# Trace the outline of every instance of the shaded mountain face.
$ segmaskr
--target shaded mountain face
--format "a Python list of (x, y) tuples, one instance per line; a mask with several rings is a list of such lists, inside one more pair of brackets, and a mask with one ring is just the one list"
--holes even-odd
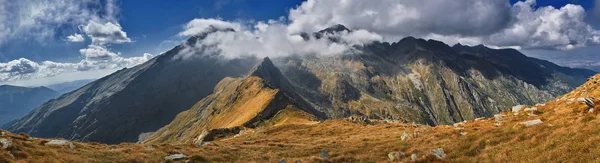
[(207, 33), (192, 37), (183, 44), (164, 53), (143, 64), (130, 68), (121, 70), (88, 84), (83, 87), (48, 102), (35, 109), (25, 117), (16, 122), (9, 130), (17, 133), (24, 132), (40, 137), (60, 137), (80, 141), (90, 141), (107, 143), (134, 142), (138, 140), (138, 134), (155, 131), (171, 122), (177, 114), (188, 109), (198, 101), (211, 93), (216, 84), (224, 78), (241, 76), (247, 73), (258, 60), (250, 57), (226, 60), (212, 53), (207, 52), (202, 49), (189, 49), (192, 45), (206, 37)]
[(297, 124), (314, 123), (319, 120), (325, 118), (323, 113), (312, 108), (303, 98), (296, 94), (294, 89), (289, 82), (273, 64), (268, 58), (266, 58), (250, 71), (249, 75), (243, 78), (225, 78), (216, 86), (213, 93), (197, 103), (190, 109), (179, 114), (173, 122), (157, 131), (144, 142), (151, 143), (168, 143), (185, 144), (192, 143), (197, 144), (203, 141), (211, 141), (222, 136), (234, 135), (244, 128), (252, 128), (260, 126), (274, 126), (286, 124)]
[(7, 85), (0, 85), (0, 126), (23, 117), (29, 112), (41, 104), (59, 95), (57, 91), (44, 87), (38, 87), (32, 88)]
[(531, 104), (543, 102), (565, 93), (582, 83), (595, 72), (589, 70), (561, 67), (549, 62), (527, 57), (516, 50), (508, 49), (491, 49), (484, 46), (473, 47), (458, 45), (451, 47), (439, 41), (419, 39), (408, 37), (396, 43), (375, 43), (354, 49), (342, 55), (332, 56), (292, 56), (275, 59), (275, 63), (300, 94), (304, 97), (316, 108), (326, 113), (329, 118), (341, 118), (356, 114), (380, 119), (407, 120), (431, 125), (450, 124), (480, 117), (489, 117), (505, 109), (518, 104)]
[(95, 80), (91, 79), (87, 79), (85, 80), (80, 80), (62, 83), (54, 84), (46, 86), (47, 87), (56, 91), (62, 94), (68, 93), (82, 87), (91, 82)]

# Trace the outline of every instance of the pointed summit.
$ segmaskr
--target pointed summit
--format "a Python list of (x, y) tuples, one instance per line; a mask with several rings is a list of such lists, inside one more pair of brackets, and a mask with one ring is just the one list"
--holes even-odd
[(293, 91), (293, 88), (289, 81), (287, 80), (279, 70), (272, 62), (268, 57), (266, 57), (261, 61), (252, 69), (248, 75), (249, 76), (255, 76), (261, 78), (267, 82), (271, 85), (276, 88), (278, 88), (284, 91), (289, 92)]
[(340, 24), (336, 24), (336, 25), (330, 27), (322, 30), (317, 33), (326, 33), (330, 34), (342, 32), (344, 31), (349, 32), (352, 31), (346, 27), (345, 26)]

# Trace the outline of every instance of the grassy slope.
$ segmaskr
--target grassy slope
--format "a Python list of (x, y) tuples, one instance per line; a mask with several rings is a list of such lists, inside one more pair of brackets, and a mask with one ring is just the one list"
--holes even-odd
[[(583, 85), (572, 92), (546, 104), (537, 106), (538, 110), (533, 113), (538, 116), (530, 116), (522, 110), (517, 116), (511, 112), (503, 112), (504, 117), (499, 127), (495, 126), (496, 121), (492, 118), (470, 121), (462, 125), (462, 130), (452, 126), (427, 127), (396, 123), (373, 125), (367, 125), (346, 120), (334, 120), (312, 125), (283, 125), (249, 130), (238, 136), (219, 140), (210, 145), (199, 147), (188, 145), (157, 145), (123, 144), (112, 147), (108, 145), (89, 143), (75, 143), (77, 147), (73, 149), (62, 147), (51, 147), (40, 145), (45, 139), (26, 139), (21, 135), (9, 134), (8, 138), (16, 143), (16, 147), (8, 148), (15, 152), (15, 160), (8, 157), (6, 150), (0, 150), (0, 161), (38, 162), (69, 161), (83, 161), (152, 162), (161, 161), (163, 157), (171, 153), (183, 153), (197, 161), (275, 162), (285, 158), (288, 162), (299, 160), (306, 162), (332, 161), (337, 162), (381, 162), (388, 161), (388, 152), (400, 151), (409, 156), (414, 153), (418, 154), (418, 161), (485, 162), (589, 162), (600, 161), (600, 121), (597, 114), (600, 109), (600, 101), (594, 100), (596, 106), (593, 112), (589, 112), (586, 105), (576, 100), (581, 97), (600, 97), (600, 75), (596, 75)], [(440, 160), (431, 155), (429, 150), (440, 147), (448, 154), (444, 160)], [(545, 123), (529, 127), (518, 124), (522, 121), (540, 119)], [(318, 158), (320, 149), (326, 149), (332, 157), (329, 161)], [(406, 132), (413, 136), (404, 140), (399, 139)], [(401, 161), (410, 161), (409, 157), (404, 157)], [(146, 146), (153, 146), (154, 150), (149, 150)]]

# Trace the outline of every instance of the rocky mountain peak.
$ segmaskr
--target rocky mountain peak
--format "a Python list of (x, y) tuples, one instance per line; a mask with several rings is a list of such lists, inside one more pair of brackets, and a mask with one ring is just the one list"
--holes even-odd
[(317, 33), (325, 33), (332, 34), (342, 32), (350, 32), (351, 30), (346, 27), (345, 26), (340, 24), (337, 24), (322, 30)]
[(231, 28), (218, 28), (212, 25), (209, 26), (209, 27), (202, 32), (201, 32), (190, 37), (185, 43), (188, 45), (192, 45), (196, 44), (199, 40), (203, 40), (205, 38), (210, 34), (218, 32), (235, 32), (235, 30)]
[(268, 57), (265, 57), (252, 69), (248, 75), (249, 76), (255, 76), (261, 78), (271, 85), (276, 88), (282, 89), (284, 91), (292, 91), (293, 89), (292, 85), (289, 82), (283, 75), (280, 71), (273, 63)]

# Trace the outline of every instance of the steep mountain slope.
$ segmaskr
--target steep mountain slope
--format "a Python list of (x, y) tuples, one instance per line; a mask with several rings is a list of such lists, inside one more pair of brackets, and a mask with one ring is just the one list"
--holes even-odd
[[(489, 117), (515, 104), (532, 104), (549, 100), (574, 88), (595, 72), (588, 70), (567, 68), (558, 66), (549, 62), (527, 57), (516, 50), (508, 49), (491, 49), (484, 46), (471, 47), (459, 45), (451, 47), (439, 41), (419, 39), (408, 37), (394, 43), (375, 43), (356, 48), (342, 55), (330, 56), (314, 55), (292, 56), (274, 59), (275, 63), (282, 71), (299, 93), (320, 110), (324, 111), (329, 118), (343, 118), (353, 114), (366, 115), (372, 118), (413, 121), (430, 125), (447, 124), (482, 117)], [(319, 32), (347, 31), (347, 28), (339, 25)], [(306, 39), (317, 39), (308, 35), (304, 35)]]
[(48, 100), (54, 98), (59, 95), (57, 91), (44, 87), (38, 87), (32, 88), (15, 86), (7, 85), (0, 85), (0, 127), (5, 124), (20, 118), (24, 116), (29, 112)]
[(90, 83), (95, 80), (91, 79), (87, 79), (85, 80), (80, 80), (62, 83), (54, 84), (46, 86), (47, 87), (56, 91), (62, 94), (68, 93), (86, 85)]
[(0, 162), (159, 162), (174, 154), (182, 154), (182, 159), (194, 162), (279, 162), (283, 160), (287, 162), (406, 162), (595, 162), (600, 160), (598, 143), (600, 139), (600, 122), (598, 113), (600, 108), (600, 74), (591, 78), (584, 84), (573, 91), (545, 104), (515, 107), (510, 111), (505, 111), (490, 118), (457, 123), (452, 126), (441, 125), (436, 127), (373, 120), (368, 124), (347, 119), (330, 120), (314, 124), (292, 124), (250, 129), (234, 137), (219, 139), (201, 146), (160, 144), (131, 144), (109, 145), (94, 143), (83, 143), (73, 142), (74, 148), (44, 145), (49, 139), (32, 139), (23, 134), (17, 135), (6, 133), (0, 135), (0, 140), (5, 139), (10, 142), (6, 149), (0, 148)]
[(211, 141), (218, 137), (237, 134), (245, 127), (253, 128), (260, 126), (273, 126), (273, 125), (314, 123), (320, 119), (325, 118), (324, 114), (314, 109), (301, 97), (296, 93), (290, 83), (272, 63), (269, 58), (265, 58), (244, 78), (225, 78), (216, 86), (213, 93), (197, 103), (189, 110), (183, 112), (178, 115), (173, 122), (159, 130), (149, 138), (146, 142), (155, 143), (173, 143), (180, 144), (199, 143), (203, 141)]
[(215, 85), (224, 78), (230, 76), (234, 77), (244, 75), (255, 64), (257, 59), (252, 57), (225, 60), (212, 52), (207, 52), (203, 49), (190, 48), (200, 40), (204, 39), (208, 33), (221, 31), (214, 30), (192, 37), (183, 44), (164, 53), (143, 64), (130, 68), (120, 70), (112, 74), (97, 80), (85, 86), (46, 103), (36, 109), (13, 125), (9, 130), (15, 132), (25, 132), (37, 137), (60, 137), (72, 140), (83, 141), (91, 141), (107, 143), (134, 142), (138, 140), (138, 136), (142, 133), (155, 131), (172, 121), (177, 114), (189, 108), (199, 100), (210, 94)]

